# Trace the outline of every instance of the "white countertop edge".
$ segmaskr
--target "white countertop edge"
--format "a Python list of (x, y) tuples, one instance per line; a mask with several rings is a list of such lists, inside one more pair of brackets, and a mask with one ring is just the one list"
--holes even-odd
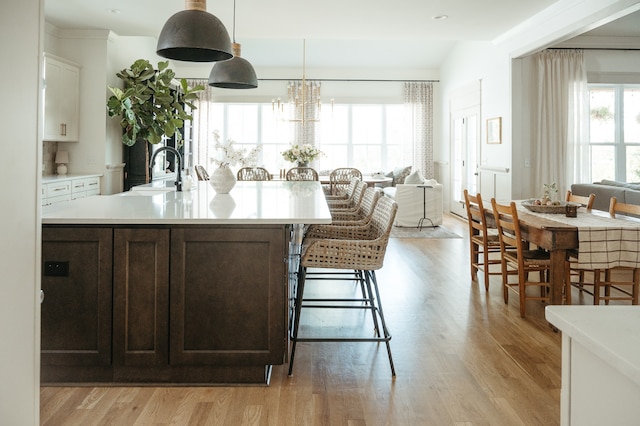
[(68, 180), (88, 178), (95, 177), (101, 177), (104, 175), (101, 173), (88, 173), (84, 174), (77, 174), (55, 175), (50, 175), (42, 176), (41, 181), (43, 183), (59, 182)]
[(575, 340), (635, 383), (640, 387), (640, 306), (585, 306), (571, 306), (551, 305), (546, 307), (545, 314), (546, 319), (571, 338)]
[(42, 218), (42, 225), (92, 225), (96, 226), (107, 225), (186, 225), (190, 226), (195, 225), (276, 225), (299, 224), (332, 224), (332, 219), (319, 219), (315, 218), (301, 219), (290, 219), (286, 220), (280, 219), (241, 219), (243, 218), (229, 219), (218, 218), (212, 219), (163, 219), (159, 220), (149, 219), (102, 219), (98, 220), (89, 218)]

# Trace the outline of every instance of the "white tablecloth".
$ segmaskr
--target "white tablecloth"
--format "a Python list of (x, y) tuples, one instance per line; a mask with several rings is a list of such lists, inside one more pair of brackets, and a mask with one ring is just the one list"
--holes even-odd
[(640, 267), (640, 220), (628, 218), (613, 218), (606, 215), (586, 212), (584, 208), (578, 209), (578, 217), (574, 218), (567, 217), (563, 214), (546, 214), (531, 212), (521, 205), (521, 202), (517, 202), (519, 210), (565, 224), (576, 226), (578, 230), (579, 249), (578, 266), (587, 269), (600, 269), (616, 267), (631, 267), (636, 268)]

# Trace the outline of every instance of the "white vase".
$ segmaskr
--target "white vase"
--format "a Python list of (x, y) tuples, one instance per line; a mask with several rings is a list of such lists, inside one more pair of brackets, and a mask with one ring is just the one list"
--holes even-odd
[(214, 190), (219, 194), (228, 194), (235, 185), (236, 183), (236, 178), (234, 174), (228, 166), (221, 166), (214, 170), (211, 176), (209, 181)]

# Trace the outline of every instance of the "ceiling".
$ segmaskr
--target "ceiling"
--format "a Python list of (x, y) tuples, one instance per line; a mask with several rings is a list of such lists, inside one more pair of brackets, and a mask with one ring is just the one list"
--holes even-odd
[[(397, 0), (392, 2), (377, 0), (325, 0), (321, 2), (306, 0), (236, 0), (235, 40), (242, 45), (242, 56), (256, 67), (295, 67), (301, 65), (303, 39), (306, 40), (306, 62), (308, 67), (354, 68), (371, 67), (382, 68), (437, 69), (458, 40), (491, 41), (524, 20), (551, 5), (558, 0)], [(108, 29), (121, 36), (148, 36), (156, 38), (165, 22), (171, 15), (184, 9), (184, 0), (45, 0), (45, 16), (47, 21), (62, 29)], [(209, 0), (207, 9), (224, 23), (232, 38), (234, 34), (233, 15), (235, 3), (231, 0)], [(620, 31), (638, 30), (638, 21), (629, 18), (624, 21)], [(446, 14), (448, 19), (433, 19)]]

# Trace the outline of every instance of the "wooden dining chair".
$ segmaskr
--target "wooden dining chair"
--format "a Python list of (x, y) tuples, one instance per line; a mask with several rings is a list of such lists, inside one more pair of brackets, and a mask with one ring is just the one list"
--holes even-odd
[(237, 181), (266, 181), (271, 180), (271, 175), (267, 169), (260, 167), (243, 167), (238, 170), (237, 175)]
[[(603, 281), (599, 279), (600, 271), (596, 271), (594, 294), (594, 304), (599, 304), (603, 300), (607, 305), (611, 300), (624, 301), (629, 301), (634, 305), (638, 305), (639, 298), (640, 276), (640, 268), (620, 267), (604, 269), (604, 276)], [(632, 204), (619, 203), (616, 197), (611, 197), (610, 202), (609, 213), (613, 218), (620, 214), (640, 217), (640, 206)]]
[(319, 181), (319, 176), (316, 170), (312, 168), (308, 167), (295, 167), (288, 170), (285, 177), (287, 181)]
[[(565, 280), (572, 286), (577, 288), (581, 294), (585, 293), (593, 296), (593, 305), (599, 305), (603, 302), (608, 305), (610, 301), (628, 301), (637, 306), (639, 298), (640, 276), (640, 269), (627, 267), (600, 268), (590, 269), (579, 264), (579, 251), (573, 251), (569, 253), (565, 268)], [(609, 214), (615, 218), (617, 214), (640, 216), (640, 206), (622, 203), (618, 202), (615, 196), (610, 201)]]
[[(485, 290), (489, 290), (490, 275), (501, 275), (502, 271), (497, 266), (501, 265), (499, 236), (495, 233), (490, 234), (486, 218), (486, 211), (483, 204), (481, 193), (473, 196), (465, 188), (464, 195), (469, 231), (470, 255), (471, 277), (472, 281), (477, 281), (477, 271), (483, 271)], [(495, 264), (496, 268), (490, 266)]]
[[(498, 204), (492, 197), (492, 208), (497, 227), (500, 244), (502, 261), (502, 277), (504, 301), (508, 304), (509, 291), (513, 291), (519, 295), (519, 305), (521, 318), (525, 316), (526, 310), (526, 301), (534, 300), (550, 302), (550, 286), (549, 281), (550, 257), (549, 252), (541, 249), (529, 250), (522, 237), (516, 204), (513, 200), (509, 205)], [(530, 280), (529, 274), (537, 271), (538, 281)], [(539, 289), (539, 294), (533, 294), (527, 290), (531, 287)], [(511, 274), (517, 276), (517, 282), (513, 282), (508, 279)], [(509, 248), (515, 246), (515, 251)]]
[(592, 210), (593, 204), (595, 200), (595, 194), (592, 193), (588, 196), (580, 196), (572, 194), (572, 190), (568, 190), (566, 194), (565, 202), (571, 202), (580, 204), (584, 207), (589, 211)]
[[(568, 202), (577, 203), (586, 208), (587, 211), (591, 211), (595, 200), (595, 194), (592, 193), (588, 196), (581, 196), (572, 194), (572, 190), (568, 190), (566, 194), (565, 201)], [(569, 280), (572, 280), (571, 276), (575, 275), (577, 279), (575, 282), (575, 287), (577, 287), (580, 292), (586, 291), (592, 295), (592, 291), (587, 291), (584, 285), (592, 285), (593, 281), (586, 280), (585, 273), (586, 271), (582, 269), (568, 268), (570, 273), (568, 274)], [(568, 262), (577, 261), (578, 255), (578, 249), (572, 249), (567, 252)]]

